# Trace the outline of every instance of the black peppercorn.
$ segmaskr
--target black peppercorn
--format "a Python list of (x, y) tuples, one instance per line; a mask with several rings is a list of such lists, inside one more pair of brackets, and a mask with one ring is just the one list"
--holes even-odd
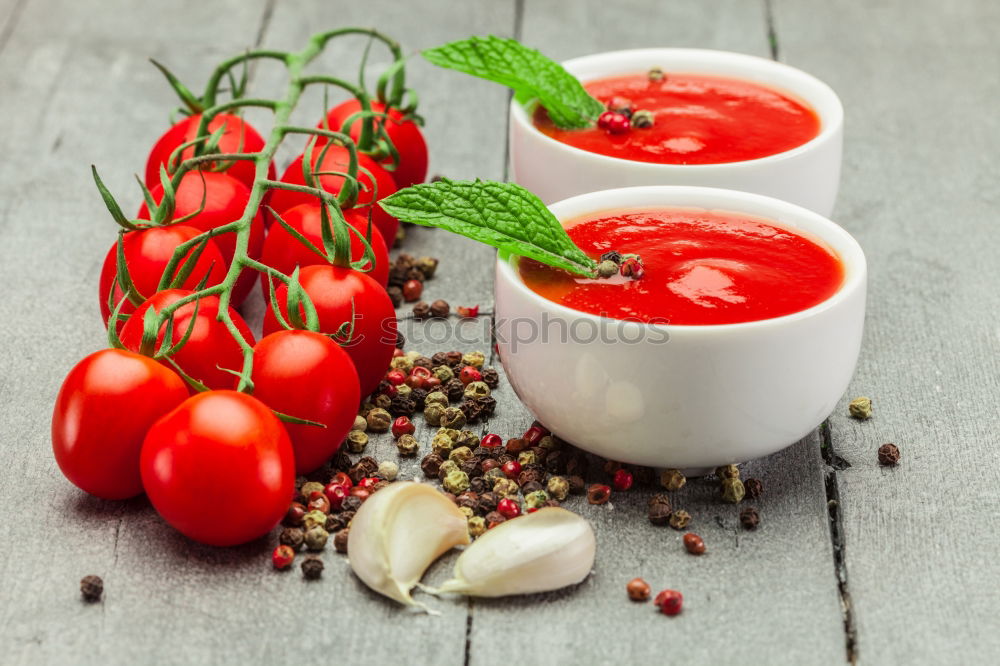
[(334, 537), (334, 545), (335, 549), (338, 553), (345, 554), (347, 553), (348, 540), (349, 534), (349, 528), (346, 528), (336, 533)]
[(749, 478), (744, 483), (745, 492), (748, 497), (755, 500), (761, 497), (763, 490), (762, 482), (758, 479), (754, 478)]
[(81, 593), (84, 600), (91, 603), (99, 601), (103, 593), (103, 581), (98, 575), (87, 575), (81, 579), (80, 584)]
[(424, 475), (430, 478), (434, 478), (438, 476), (443, 460), (439, 455), (431, 453), (424, 457), (421, 462), (421, 469)]
[(757, 511), (754, 507), (747, 507), (740, 512), (739, 519), (742, 526), (746, 529), (751, 530), (756, 529), (760, 521), (759, 515)]
[(366, 476), (375, 476), (377, 473), (379, 468), (379, 464), (377, 460), (370, 456), (364, 456), (358, 460), (358, 466), (362, 468), (366, 472)]
[(878, 448), (877, 456), (879, 463), (884, 466), (893, 466), (897, 464), (900, 458), (900, 452), (897, 446), (891, 443), (887, 443)]
[(401, 349), (405, 346), (406, 341), (405, 337), (401, 331), (397, 331), (395, 347)]
[(464, 395), (465, 386), (459, 379), (454, 378), (441, 387), (442, 391), (447, 395), (449, 401), (454, 402), (462, 400)]
[(465, 507), (474, 510), (477, 508), (479, 500), (479, 496), (470, 490), (462, 493), (456, 497), (456, 504), (460, 507)]
[(347, 472), (352, 467), (353, 463), (350, 457), (346, 452), (347, 451), (340, 450), (334, 457), (331, 462), (333, 468), (339, 471)]
[(460, 470), (469, 476), (470, 479), (482, 476), (483, 473), (480, 460), (472, 458), (463, 462), (459, 466)]
[(437, 318), (446, 318), (450, 312), (450, 306), (444, 299), (438, 299), (430, 304), (430, 316)]
[(417, 408), (416, 401), (410, 396), (405, 396), (400, 393), (393, 397), (389, 407), (390, 413), (394, 416), (411, 416), (416, 412)]
[(399, 308), (403, 301), (402, 291), (399, 286), (389, 286), (386, 291), (389, 296), (391, 301), (394, 308)]
[(301, 565), (301, 569), (304, 577), (308, 580), (315, 580), (321, 577), (324, 567), (322, 560), (316, 557), (309, 557), (304, 560)]
[(433, 368), (432, 367), (432, 363), (430, 358), (425, 356), (419, 356), (413, 360), (413, 367), (421, 367), (429, 369)]
[(539, 491), (545, 490), (545, 486), (544, 486), (538, 481), (532, 480), (520, 485), (522, 494), (526, 496), (532, 493)]
[(542, 483), (546, 474), (535, 467), (526, 467), (518, 474), (517, 481), (518, 485), (523, 488), (530, 483)]
[(480, 408), (484, 417), (488, 417), (494, 414), (497, 404), (496, 399), (491, 396), (485, 396), (474, 399)]
[(569, 475), (567, 479), (569, 486), (570, 493), (576, 495), (585, 493), (586, 485), (584, 479), (578, 475)]
[(463, 355), (461, 351), (450, 351), (445, 354), (447, 364), (453, 368), (458, 366), (462, 363), (462, 359)]
[(448, 365), (448, 358), (446, 352), (437, 352), (432, 355), (431, 360), (432, 368), (444, 365)]
[(412, 314), (414, 318), (419, 320), (426, 319), (431, 315), (431, 307), (426, 301), (419, 301), (412, 307)]
[(336, 513), (328, 515), (324, 528), (327, 532), (333, 534), (346, 527), (347, 522), (344, 517), (343, 513)]
[(481, 370), (482, 381), (486, 383), (489, 388), (494, 389), (498, 387), (499, 383), (499, 373), (494, 367), (486, 367)]
[(361, 498), (351, 495), (343, 499), (342, 506), (342, 511), (357, 511), (360, 507), (363, 502)]
[(482, 409), (478, 403), (474, 400), (464, 400), (459, 406), (459, 408), (465, 417), (465, 422), (468, 424), (473, 424), (478, 423), (482, 415)]
[(496, 510), (498, 504), (499, 498), (496, 494), (491, 491), (490, 492), (480, 493), (477, 506), (477, 512), (485, 515), (490, 512)]
[(652, 497), (648, 504), (648, 510), (647, 515), (650, 522), (655, 525), (663, 526), (668, 524), (672, 511), (670, 500), (666, 495), (659, 494)]
[(283, 529), (279, 536), (279, 543), (290, 547), (294, 550), (299, 550), (304, 542), (304, 535), (303, 530), (293, 527)]
[[(470, 476), (470, 492), (474, 492), (478, 495), (487, 491), (490, 486), (481, 475), (474, 477)], [(483, 472), (480, 466), (480, 474)]]
[(488, 527), (491, 527), (497, 525), (506, 521), (505, 517), (497, 511), (491, 511), (485, 515), (485, 520)]

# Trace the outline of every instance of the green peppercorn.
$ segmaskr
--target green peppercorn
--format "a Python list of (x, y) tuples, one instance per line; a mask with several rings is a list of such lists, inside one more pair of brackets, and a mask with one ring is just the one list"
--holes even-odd
[(443, 487), (447, 491), (457, 495), (469, 489), (470, 481), (468, 475), (459, 469), (449, 471), (442, 482)]
[[(376, 408), (388, 411), (391, 407), (392, 403), (392, 398), (386, 394), (378, 394), (375, 399), (375, 406)], [(369, 414), (372, 412), (370, 410)]]
[(665, 78), (665, 74), (662, 68), (658, 67), (653, 67), (648, 71), (647, 75), (649, 80), (656, 82), (661, 81)]
[(461, 409), (454, 407), (448, 407), (440, 417), (440, 424), (443, 426), (453, 428), (462, 428), (466, 423), (466, 418), (464, 413)]
[[(442, 416), (443, 416), (447, 408), (436, 402), (425, 402), (424, 417), (427, 423), (435, 426), (440, 425)], [(431, 396), (428, 396), (427, 400), (429, 401)]]
[(523, 467), (528, 465), (537, 464), (537, 455), (531, 449), (520, 452), (517, 459), (519, 464)]
[(437, 268), (439, 261), (437, 258), (424, 256), (415, 260), (413, 267), (420, 271), (426, 280), (433, 278)]
[(548, 480), (546, 488), (549, 494), (557, 500), (562, 501), (569, 495), (570, 489), (570, 484), (566, 478), (559, 476), (553, 476)]
[(556, 450), (560, 448), (559, 444), (555, 438), (551, 435), (545, 435), (540, 439), (538, 443), (538, 447), (550, 451)]
[(325, 526), (327, 515), (321, 511), (317, 510), (313, 510), (305, 514), (302, 523), (303, 528), (307, 531), (317, 526)]
[(397, 397), (409, 397), (411, 394), (413, 389), (406, 384), (402, 384), (397, 387)]
[(468, 446), (460, 446), (452, 450), (449, 455), (449, 459), (460, 465), (473, 457), (473, 452)]
[(300, 485), (300, 493), (308, 500), (312, 492), (323, 492), (324, 488), (323, 484), (316, 482), (310, 481)]
[(677, 491), (684, 487), (686, 480), (685, 476), (677, 469), (670, 468), (662, 471), (660, 475), (660, 483), (662, 487), (669, 491)]
[(848, 408), (850, 416), (859, 420), (866, 420), (870, 418), (872, 414), (872, 401), (867, 397), (858, 397), (850, 402)]
[(475, 538), (485, 533), (487, 528), (485, 519), (480, 516), (474, 516), (468, 519), (468, 523), (469, 533), (472, 538)]
[(355, 420), (354, 424), (351, 429), (352, 430), (365, 431), (367, 428), (367, 422), (365, 418), (359, 415), (354, 418)]
[[(441, 384), (445, 384), (454, 378), (454, 373), (451, 367), (447, 365), (439, 365), (433, 369), (433, 376), (440, 380)], [(447, 403), (447, 399), (445, 397), (445, 403)]]
[(654, 112), (647, 110), (638, 110), (634, 111), (630, 120), (631, 127), (642, 129), (647, 129), (653, 127), (655, 119)]
[(739, 479), (731, 478), (727, 478), (722, 481), (722, 499), (727, 502), (735, 504), (741, 502), (745, 495), (745, 489), (743, 483)]
[(454, 471), (460, 471), (459, 465), (455, 462), (450, 460), (444, 460), (439, 467), (438, 475), (439, 479), (443, 481), (448, 474)]
[(686, 510), (680, 509), (672, 512), (669, 519), (669, 523), (672, 528), (679, 530), (686, 528), (691, 523), (691, 515)]
[(440, 391), (434, 391), (425, 396), (425, 406), (433, 404), (437, 404), (446, 409), (449, 405), (449, 401), (447, 395)]
[(505, 475), (500, 467), (493, 467), (484, 472), (483, 478), (491, 487), (500, 480), (505, 480), (506, 476)]
[(605, 260), (598, 263), (597, 270), (598, 276), (602, 278), (609, 278), (618, 274), (620, 267), (614, 262), (610, 260)]
[(494, 493), (501, 498), (516, 498), (519, 494), (520, 488), (516, 481), (505, 477), (496, 481), (493, 487), (493, 493)]
[(311, 551), (320, 551), (324, 549), (328, 540), (329, 534), (325, 529), (325, 518), (322, 526), (315, 526), (307, 530), (304, 535), (304, 542), (307, 549)]
[(483, 352), (479, 351), (474, 351), (463, 354), (461, 361), (464, 365), (472, 366), (478, 369), (482, 368), (485, 362), (486, 358)]
[(477, 399), (489, 397), (492, 392), (486, 383), (482, 381), (474, 381), (466, 385), (463, 395), (465, 399)]
[(442, 432), (438, 432), (434, 437), (431, 444), (433, 452), (443, 458), (448, 458), (454, 446), (454, 443), (450, 436)]
[(478, 435), (468, 430), (462, 430), (457, 438), (453, 438), (456, 443), (469, 448), (474, 449), (478, 447), (480, 443), (480, 439)]
[(369, 412), (366, 418), (369, 430), (376, 433), (383, 433), (388, 431), (391, 426), (393, 419), (389, 412), (381, 408), (376, 408)]
[(364, 451), (368, 445), (369, 439), (366, 432), (357, 430), (351, 430), (348, 434), (344, 441), (347, 450), (353, 453), (360, 453)]
[(405, 456), (407, 457), (416, 455), (419, 451), (420, 447), (418, 440), (411, 434), (403, 434), (396, 442), (397, 450), (400, 456)]
[(390, 365), (391, 369), (399, 370), (407, 374), (411, 372), (413, 368), (413, 364), (412, 360), (404, 355), (405, 356), (396, 357), (391, 360)]
[(550, 498), (546, 491), (542, 490), (537, 490), (526, 495), (525, 500), (525, 504), (527, 508), (535, 508), (537, 509), (546, 506)]

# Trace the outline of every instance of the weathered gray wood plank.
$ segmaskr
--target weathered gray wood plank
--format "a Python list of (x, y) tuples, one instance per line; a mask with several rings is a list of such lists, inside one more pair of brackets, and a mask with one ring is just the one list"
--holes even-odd
[[(297, 570), (286, 576), (273, 574), (268, 562), (272, 539), (225, 551), (195, 546), (164, 525), (143, 499), (119, 505), (88, 498), (64, 481), (49, 452), (48, 427), (51, 405), (64, 374), (78, 358), (104, 345), (96, 300), (97, 271), (115, 232), (92, 185), (86, 165), (94, 161), (128, 210), (140, 200), (130, 174), (142, 169), (147, 149), (166, 125), (165, 110), (177, 103), (146, 58), (154, 55), (194, 87), (202, 84), (212, 63), (254, 43), (267, 4), (242, 2), (135, 7), (132, 3), (103, 3), (97, 7), (53, 0), (29, 3), (0, 60), (0, 111), (6, 124), (0, 143), (6, 157), (0, 180), (0, 268), (9, 292), (0, 304), (0, 330), (10, 352), (0, 355), (0, 412), (9, 473), (0, 484), (0, 569), (7, 580), (0, 610), (0, 641), (5, 647), (5, 662), (16, 663), (279, 663), (308, 654), (361, 654), (383, 662), (403, 649), (417, 662), (460, 663), (463, 643), (444, 640), (467, 620), (465, 604), (440, 604), (446, 618), (414, 617), (371, 593), (350, 574), (345, 560), (328, 549), (323, 583), (305, 584)], [(514, 3), (500, 3), (474, 10), (462, 2), (410, 8), (387, 2), (350, 6), (277, 4), (265, 32), (267, 46), (297, 49), (311, 32), (336, 25), (373, 24), (404, 39), (418, 23), (425, 26), (410, 49), (476, 33), (512, 34)], [(503, 90), (471, 90), (462, 107), (446, 103), (454, 85), (415, 59), (413, 84), (424, 92), (435, 170), (497, 178), (503, 169)], [(461, 258), (476, 256), (459, 242), (441, 246), (441, 296), (465, 293), (468, 300), (486, 302), (490, 295), (489, 252), (466, 273), (459, 272)], [(87, 573), (98, 573), (106, 579), (106, 599), (100, 607), (81, 604), (76, 585)], [(384, 435), (370, 446), (375, 456), (396, 459), (391, 439)], [(46, 270), (35, 295), (26, 291), (40, 266)], [(263, 66), (256, 74), (262, 88), (272, 81)], [(481, 340), (465, 347), (488, 349)]]
[[(709, 553), (697, 559), (684, 551), (679, 531), (649, 524), (645, 505), (653, 489), (618, 494), (609, 505), (595, 507), (576, 497), (566, 505), (593, 521), (599, 542), (595, 573), (576, 589), (517, 599), (473, 602), (471, 664), (530, 662), (542, 654), (558, 663), (613, 661), (699, 663), (838, 663), (844, 660), (844, 636), (829, 536), (823, 466), (815, 433), (784, 452), (744, 466), (744, 477), (762, 478), (766, 495), (756, 504), (763, 522), (755, 533), (739, 527), (737, 507), (720, 502), (715, 479), (694, 479), (675, 498), (674, 505), (693, 514), (691, 529), (705, 538)], [(705, 4), (591, 3), (584, 9), (571, 2), (526, 2), (522, 31), (523, 41), (561, 59), (599, 51), (650, 46), (699, 46), (769, 55), (763, 4), (720, 2)], [(657, 590), (672, 586), (686, 595), (684, 615), (670, 619), (655, 612), (651, 604), (630, 604), (626, 599), (624, 584), (637, 575), (645, 578)], [(531, 417), (505, 384), (496, 394), (501, 407), (488, 428), (506, 437), (519, 435), (531, 422)], [(508, 626), (516, 622), (518, 639), (496, 648), (497, 627)]]
[[(858, 374), (846, 399), (863, 393), (874, 398), (876, 414), (869, 423), (850, 420), (842, 407), (832, 419), (833, 449), (853, 466), (836, 474), (842, 502), (846, 563), (861, 664), (993, 663), (1000, 658), (1000, 638), (996, 631), (1000, 499), (995, 434), (998, 424), (997, 397), (1000, 393), (1000, 346), (997, 335), (1000, 273), (995, 241), (1000, 173), (994, 157), (1000, 149), (1000, 125), (990, 109), (1000, 97), (1000, 48), (995, 39), (1000, 7), (987, 0), (958, 3), (886, 2), (863, 4), (777, 1), (774, 11), (782, 60), (820, 75), (840, 93), (846, 109), (845, 169), (836, 219), (857, 236), (869, 257), (870, 281), (867, 329)], [(896, 469), (880, 468), (875, 459), (879, 444), (897, 442), (904, 458)]]

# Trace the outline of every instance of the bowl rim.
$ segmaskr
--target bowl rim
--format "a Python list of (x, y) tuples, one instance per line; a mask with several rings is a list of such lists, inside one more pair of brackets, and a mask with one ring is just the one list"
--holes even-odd
[[(684, 73), (698, 73), (699, 62), (716, 64), (737, 63), (799, 79), (802, 84), (814, 88), (811, 92), (788, 86), (779, 86), (749, 78), (743, 72), (728, 74), (713, 71), (713, 75), (727, 75), (787, 91), (808, 102), (820, 119), (820, 132), (814, 137), (802, 144), (781, 152), (748, 160), (702, 164), (668, 164), (632, 160), (588, 151), (553, 139), (536, 128), (529, 115), (528, 106), (533, 112), (539, 101), (535, 97), (521, 104), (513, 95), (510, 100), (509, 116), (527, 131), (550, 145), (562, 149), (579, 158), (584, 157), (607, 162), (610, 166), (628, 164), (632, 168), (666, 172), (677, 170), (695, 170), (706, 171), (749, 167), (792, 159), (832, 139), (841, 132), (844, 120), (843, 105), (838, 95), (829, 85), (807, 72), (783, 63), (758, 56), (722, 50), (662, 47), (608, 51), (565, 60), (561, 64), (569, 71), (616, 59), (649, 62), (658, 58), (690, 58), (693, 64), (685, 66)], [(635, 67), (624, 67), (618, 74), (631, 74)], [(818, 97), (823, 97), (823, 104), (816, 103)], [(584, 83), (588, 77), (580, 76)]]
[[(570, 308), (545, 298), (527, 286), (514, 266), (518, 254), (502, 250), (497, 255), (497, 279), (493, 289), (498, 290), (501, 277), (523, 296), (535, 302), (540, 312), (546, 309), (567, 319), (579, 318), (599, 323), (613, 322), (620, 325), (665, 331), (669, 333), (706, 334), (754, 330), (791, 324), (818, 316), (840, 305), (860, 289), (864, 289), (867, 281), (867, 262), (863, 250), (857, 240), (839, 225), (825, 217), (801, 206), (768, 196), (721, 188), (680, 185), (626, 187), (596, 191), (564, 199), (546, 206), (561, 221), (614, 209), (653, 207), (657, 206), (702, 209), (750, 215), (765, 218), (778, 226), (798, 228), (792, 221), (780, 221), (769, 217), (783, 214), (796, 218), (806, 218), (821, 228), (821, 232), (803, 229), (799, 231), (819, 238), (836, 252), (844, 268), (844, 279), (835, 292), (822, 301), (808, 308), (777, 317), (726, 324), (662, 324), (607, 317)], [(729, 200), (721, 205), (708, 206), (669, 199), (700, 197)], [(656, 198), (661, 195), (667, 200), (660, 204), (628, 204), (617, 202), (642, 197)], [(738, 203), (751, 204), (770, 209), (772, 213), (753, 212), (740, 209)], [(589, 212), (577, 212), (568, 216), (560, 210), (588, 203)]]

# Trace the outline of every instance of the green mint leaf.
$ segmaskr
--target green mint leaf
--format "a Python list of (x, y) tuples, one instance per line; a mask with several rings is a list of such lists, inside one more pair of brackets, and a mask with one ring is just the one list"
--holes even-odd
[(582, 84), (559, 64), (535, 50), (524, 46), (515, 40), (488, 36), (456, 41), (423, 51), (424, 58), (436, 65), (460, 71), (513, 88), (519, 100), (537, 97), (556, 126), (563, 129), (577, 129), (590, 126), (604, 110), (604, 106), (586, 92)]
[(576, 274), (592, 277), (596, 274), (596, 263), (574, 244), (559, 222), (538, 197), (517, 184), (486, 181), (452, 181), (443, 179), (437, 182), (416, 185), (401, 190), (379, 202), (384, 210), (401, 221), (448, 230), (511, 253), (527, 257)]

